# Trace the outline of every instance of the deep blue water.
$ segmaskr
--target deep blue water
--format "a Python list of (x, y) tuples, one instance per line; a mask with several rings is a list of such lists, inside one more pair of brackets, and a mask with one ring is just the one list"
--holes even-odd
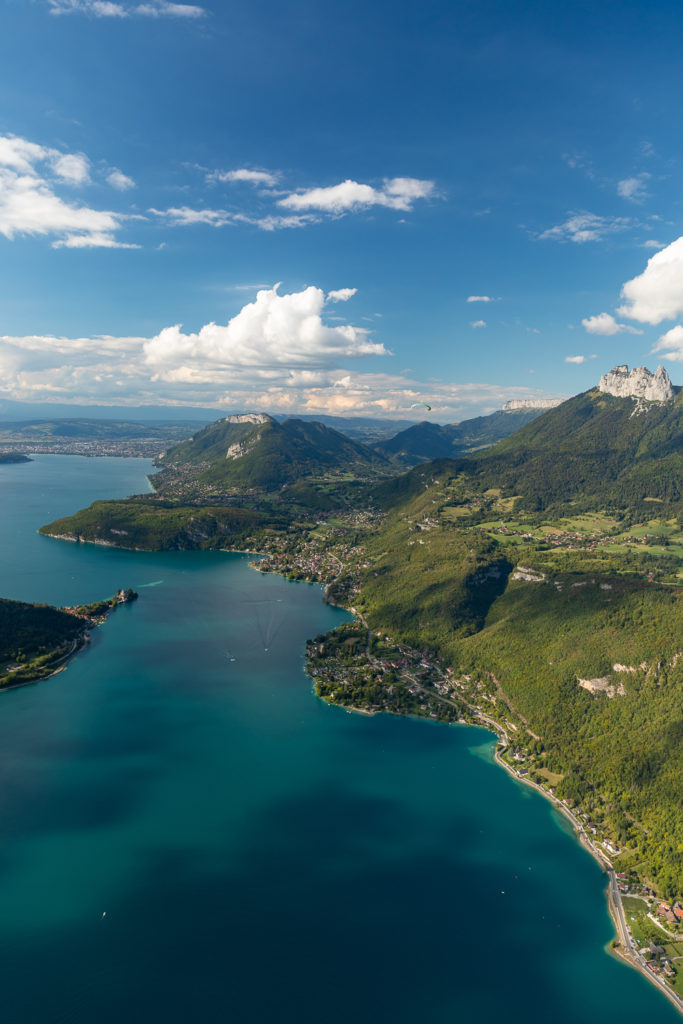
[(145, 554), (56, 541), (36, 535), (37, 526), (99, 498), (146, 490), (147, 461), (38, 456), (30, 465), (0, 466), (0, 595), (61, 604), (107, 596), (121, 585), (139, 589), (139, 602), (118, 610), (95, 632), (92, 645), (55, 678), (0, 695), (0, 987), (3, 1022), (56, 1022), (280, 1022), (328, 1024), (383, 1022), (525, 1022), (642, 1021), (670, 1024), (679, 1017), (660, 994), (604, 950), (612, 935), (604, 897), (605, 878), (544, 800), (517, 783), (491, 762), (492, 737), (482, 730), (391, 718), (352, 715), (317, 701), (302, 670), (305, 639), (342, 621), (344, 614), (322, 604), (320, 588), (255, 573), (246, 556), (218, 553)]

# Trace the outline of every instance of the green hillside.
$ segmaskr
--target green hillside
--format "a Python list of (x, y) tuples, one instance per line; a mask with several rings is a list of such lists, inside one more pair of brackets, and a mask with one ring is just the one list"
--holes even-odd
[(371, 682), (353, 687), (354, 707), (411, 709), (452, 719), (466, 705), (470, 716), (484, 713), (513, 735), (512, 752), (539, 783), (554, 786), (558, 795), (582, 810), (621, 851), (619, 864), (670, 895), (683, 895), (683, 792), (683, 619), (680, 584), (683, 561), (681, 394), (668, 403), (638, 403), (590, 391), (543, 413), (485, 453), (426, 462), (398, 476), (377, 454), (320, 424), (291, 420), (279, 424), (267, 416), (220, 420), (168, 452), (156, 481), (162, 494), (100, 503), (42, 529), (46, 533), (143, 549), (250, 548), (270, 554), (262, 568), (327, 583), (329, 598), (356, 608), (372, 630), (449, 670), (454, 700), (441, 705), (421, 696), (410, 676), (396, 683), (405, 700), (388, 689), (398, 678), (393, 668), (386, 676), (368, 664), (356, 675)]
[(207, 508), (173, 504), (152, 498), (143, 497), (122, 500), (99, 501), (69, 517), (62, 518), (41, 528), (40, 532), (46, 535), (106, 544), (119, 547), (143, 550), (179, 550), (253, 547), (265, 530), (286, 530), (290, 521), (281, 515), (264, 513), (253, 509), (219, 506)]
[(380, 453), (399, 462), (406, 467), (440, 458), (452, 458), (490, 446), (513, 433), (542, 414), (539, 408), (506, 412), (498, 411), (486, 416), (476, 417), (457, 424), (438, 425), (425, 421), (402, 431), (390, 439), (375, 445), (375, 449)]
[(631, 398), (617, 398), (594, 389), (575, 397), (550, 410), (488, 451), (467, 461), (467, 468), (483, 485), (503, 487), (510, 493), (521, 495), (526, 506), (543, 508), (575, 501), (586, 503), (597, 500), (623, 506), (641, 502), (648, 497), (673, 502), (680, 502), (682, 477), (678, 470), (683, 452), (683, 393), (680, 389), (673, 402), (636, 404)]
[(617, 508), (641, 507), (649, 500), (663, 502), (674, 511), (681, 509), (683, 477), (683, 392), (679, 392), (672, 403), (644, 403), (641, 412), (631, 398), (615, 398), (592, 389), (544, 413), (487, 451), (454, 460), (440, 459), (418, 466), (403, 476), (385, 482), (373, 490), (372, 497), (385, 509), (424, 489), (428, 480), (441, 474), (460, 479), (473, 494), (495, 489), (516, 499), (516, 508), (528, 511), (563, 511), (607, 506)]
[(391, 471), (386, 459), (369, 448), (319, 423), (293, 419), (280, 423), (263, 414), (251, 417), (229, 417), (206, 427), (189, 440), (170, 449), (159, 462), (164, 472), (154, 479), (157, 487), (163, 491), (169, 478), (175, 481), (179, 476), (186, 485), (191, 481), (199, 487), (213, 490), (243, 488), (255, 488), (265, 491), (275, 491), (287, 484), (298, 482), (303, 478), (334, 476), (366, 476), (378, 472), (386, 473)]

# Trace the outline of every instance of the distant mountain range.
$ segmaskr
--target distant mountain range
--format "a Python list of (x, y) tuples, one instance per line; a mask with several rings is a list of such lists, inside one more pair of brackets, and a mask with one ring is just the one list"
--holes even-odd
[(136, 421), (89, 418), (59, 418), (16, 421), (0, 421), (0, 444), (5, 440), (19, 440), (28, 443), (77, 440), (82, 441), (107, 441), (141, 439), (159, 440), (168, 443), (186, 438), (189, 433), (202, 427), (204, 421)]
[[(203, 428), (190, 439), (171, 448), (158, 461), (163, 470), (195, 481), (203, 487), (247, 487), (270, 490), (297, 483), (306, 478), (344, 474), (365, 478), (369, 474), (394, 475), (401, 470), (440, 457), (454, 457), (487, 447), (508, 436), (543, 413), (543, 409), (527, 409), (513, 412), (498, 412), (454, 425), (441, 425), (425, 422), (411, 426), (388, 439), (372, 445), (364, 444), (320, 422), (293, 418), (281, 422), (265, 413), (232, 415)], [(163, 488), (165, 479), (162, 474), (159, 481)]]
[(374, 445), (376, 451), (408, 467), (437, 458), (452, 458), (490, 446), (513, 433), (542, 414), (546, 410), (537, 407), (505, 412), (501, 411), (453, 424), (441, 425), (425, 421), (401, 431), (392, 438)]

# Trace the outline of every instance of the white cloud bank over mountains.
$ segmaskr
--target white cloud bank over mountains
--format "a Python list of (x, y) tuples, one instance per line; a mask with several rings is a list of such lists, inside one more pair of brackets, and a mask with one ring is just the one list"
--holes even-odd
[(422, 382), (406, 375), (358, 371), (343, 366), (348, 360), (392, 355), (383, 344), (371, 340), (366, 330), (347, 323), (325, 322), (325, 306), (351, 300), (356, 289), (342, 288), (325, 293), (315, 286), (281, 295), (278, 286), (263, 289), (225, 325), (207, 324), (195, 333), (184, 333), (179, 325), (167, 327), (151, 338), (98, 336), (86, 338), (62, 338), (50, 336), (0, 337), (0, 380), (4, 397), (22, 400), (100, 402), (120, 404), (165, 403), (216, 405), (223, 408), (354, 415), (395, 415), (411, 419), (410, 405), (417, 400), (429, 401), (435, 417), (451, 420), (498, 408), (509, 398), (548, 397), (530, 388), (489, 385)]

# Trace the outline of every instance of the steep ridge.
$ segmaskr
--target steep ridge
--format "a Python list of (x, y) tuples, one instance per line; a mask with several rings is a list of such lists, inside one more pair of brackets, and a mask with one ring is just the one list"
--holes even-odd
[(594, 389), (575, 397), (546, 412), (515, 434), (481, 455), (468, 459), (463, 468), (488, 486), (500, 486), (522, 496), (527, 505), (542, 508), (557, 503), (599, 498), (624, 505), (652, 498), (674, 502), (681, 499), (681, 462), (683, 431), (683, 396), (679, 388), (671, 401), (637, 406), (631, 397), (616, 397)]

